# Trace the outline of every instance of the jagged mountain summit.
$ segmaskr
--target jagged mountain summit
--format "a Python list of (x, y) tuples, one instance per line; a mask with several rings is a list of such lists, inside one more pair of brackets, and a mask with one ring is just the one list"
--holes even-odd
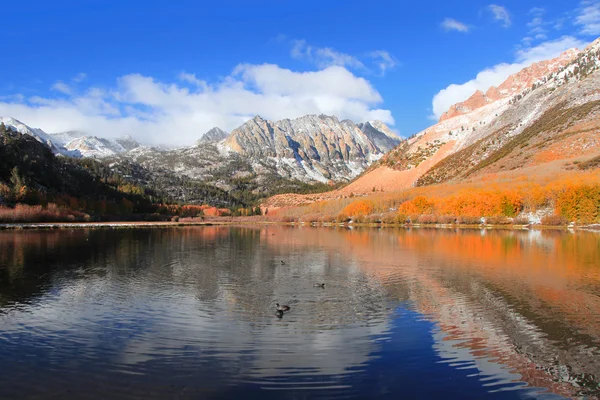
[(580, 51), (574, 48), (565, 51), (555, 58), (548, 60), (544, 60), (533, 64), (510, 76), (501, 84), (498, 87), (492, 86), (485, 92), (478, 90), (466, 100), (453, 105), (440, 117), (439, 122), (461, 115), (468, 113), (498, 100), (512, 97), (537, 84), (543, 83), (543, 81), (548, 75), (556, 72), (576, 58)]
[(399, 137), (393, 132), (382, 122), (378, 120), (375, 120), (357, 124), (357, 126), (378, 148), (383, 150), (388, 149), (388, 151), (399, 144)]
[(230, 135), (225, 131), (218, 127), (214, 127), (205, 133), (196, 143), (197, 146), (203, 143), (216, 143), (225, 139)]
[(270, 121), (257, 116), (233, 131), (223, 143), (224, 147), (249, 159), (254, 163), (260, 163), (269, 165), (277, 170), (281, 176), (304, 181), (314, 180), (324, 182), (329, 180), (338, 181), (350, 179), (357, 175), (400, 141), (398, 137), (394, 139), (390, 130), (381, 122), (374, 123), (384, 131), (379, 131), (370, 124), (366, 133), (350, 120), (339, 121), (335, 116), (318, 115), (307, 115), (293, 120)]

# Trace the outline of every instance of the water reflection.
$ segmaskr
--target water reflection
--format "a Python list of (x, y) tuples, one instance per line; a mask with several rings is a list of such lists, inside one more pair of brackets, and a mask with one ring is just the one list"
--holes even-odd
[[(426, 230), (295, 228), (270, 226), (254, 228), (203, 227), (162, 229), (26, 232), (0, 232), (0, 384), (0, 397), (62, 396), (95, 397), (166, 397), (297, 396), (306, 389), (323, 397), (399, 396), (478, 398), (483, 395), (505, 398), (598, 395), (600, 328), (600, 236), (587, 232), (521, 231)], [(274, 316), (276, 301), (293, 308), (280, 319)], [(32, 376), (46, 384), (32, 386)], [(317, 282), (327, 282), (325, 289), (312, 286)]]

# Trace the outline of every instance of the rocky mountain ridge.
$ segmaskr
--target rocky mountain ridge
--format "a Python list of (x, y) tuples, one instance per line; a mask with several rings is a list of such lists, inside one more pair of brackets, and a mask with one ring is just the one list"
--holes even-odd
[(216, 143), (226, 139), (229, 135), (227, 132), (217, 127), (214, 127), (205, 133), (196, 143), (197, 146), (203, 143)]
[(368, 122), (360, 125), (364, 130), (349, 120), (339, 121), (335, 116), (315, 115), (307, 115), (293, 120), (270, 121), (257, 116), (233, 131), (223, 143), (224, 148), (246, 157), (253, 163), (269, 165), (279, 171), (282, 176), (303, 181), (313, 180), (322, 182), (347, 180), (356, 176), (372, 163), (401, 141), (381, 122), (373, 123), (380, 127), (381, 131)]
[(559, 70), (569, 63), (579, 54), (579, 50), (575, 49), (570, 49), (560, 54), (558, 57), (548, 60), (544, 60), (531, 65), (510, 76), (497, 87), (491, 86), (485, 93), (480, 90), (475, 91), (467, 100), (454, 104), (440, 117), (439, 122), (461, 115), (468, 113), (495, 101), (515, 96), (536, 84), (541, 83), (546, 76)]

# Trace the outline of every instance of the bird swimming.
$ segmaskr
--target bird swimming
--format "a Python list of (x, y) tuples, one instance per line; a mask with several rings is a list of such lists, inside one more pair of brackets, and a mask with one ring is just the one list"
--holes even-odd
[(284, 313), (282, 310), (277, 310), (275, 314), (278, 318), (282, 318)]
[(281, 305), (278, 303), (276, 303), (276, 307), (277, 311), (281, 311), (282, 313), (290, 310), (290, 307), (286, 305)]
[(316, 283), (312, 286), (317, 287), (325, 288), (323, 287), (325, 287), (325, 283)]
[(285, 265), (286, 264), (283, 260), (279, 261), (281, 262), (281, 265)]

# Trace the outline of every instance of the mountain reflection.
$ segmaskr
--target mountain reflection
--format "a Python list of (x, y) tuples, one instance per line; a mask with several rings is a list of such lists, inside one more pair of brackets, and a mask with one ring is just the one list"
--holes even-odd
[[(192, 376), (202, 376), (203, 384), (221, 393), (232, 384), (257, 384), (261, 387), (307, 387), (349, 390), (348, 375), (365, 376), (391, 354), (389, 349), (398, 339), (408, 344), (409, 337), (396, 332), (428, 320), (430, 345), (438, 360), (419, 360), (421, 369), (428, 362), (443, 362), (458, 371), (466, 369), (490, 391), (522, 384), (567, 397), (598, 395), (600, 331), (600, 236), (585, 232), (521, 231), (353, 229), (267, 226), (261, 227), (195, 227), (160, 229), (86, 230), (0, 232), (0, 338), (6, 345), (0, 355), (10, 363), (19, 351), (37, 351), (42, 359), (93, 364), (94, 376), (124, 373), (151, 377), (168, 370), (188, 385)], [(63, 378), (53, 375), (54, 368), (46, 368), (37, 372), (60, 388)], [(274, 316), (276, 301), (293, 308), (279, 320)], [(26, 365), (1, 372), (24, 374)], [(315, 282), (326, 282), (325, 289), (312, 287)], [(403, 308), (411, 318), (397, 316)], [(49, 354), (48, 346), (61, 350)]]

